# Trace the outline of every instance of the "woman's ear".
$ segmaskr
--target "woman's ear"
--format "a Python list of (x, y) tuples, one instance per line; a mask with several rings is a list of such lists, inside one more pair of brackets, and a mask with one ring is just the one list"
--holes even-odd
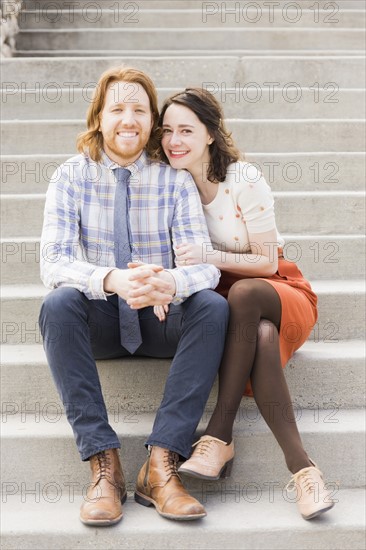
[(210, 137), (208, 141), (208, 145), (210, 145), (215, 141), (214, 138)]

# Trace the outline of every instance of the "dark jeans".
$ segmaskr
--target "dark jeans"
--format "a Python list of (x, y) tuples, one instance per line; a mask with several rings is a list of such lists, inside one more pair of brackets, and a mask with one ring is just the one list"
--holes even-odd
[[(111, 296), (106, 300), (88, 300), (84, 294), (74, 288), (60, 287), (47, 295), (41, 308), (40, 325), (47, 357), (57, 389), (63, 402), (69, 422), (72, 426), (81, 457), (84, 461), (101, 450), (120, 447), (118, 437), (109, 424), (95, 359), (106, 359), (123, 357), (131, 355), (120, 344), (117, 296)], [(146, 443), (170, 449), (185, 457), (189, 456), (195, 431), (202, 414), (221, 361), (224, 345), (229, 313), (227, 301), (214, 291), (204, 290), (193, 295), (179, 306), (170, 305), (167, 320), (161, 324), (150, 307), (139, 311), (140, 324), (143, 343), (133, 355), (156, 357), (174, 357), (167, 379), (163, 398), (155, 419), (152, 433)]]

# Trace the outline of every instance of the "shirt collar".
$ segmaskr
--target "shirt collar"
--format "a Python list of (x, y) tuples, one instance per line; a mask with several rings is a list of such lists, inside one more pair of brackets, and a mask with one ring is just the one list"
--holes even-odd
[[(145, 150), (144, 150), (135, 162), (124, 167), (130, 170), (132, 176), (136, 174), (137, 172), (142, 170), (149, 162), (148, 156)], [(109, 170), (113, 170), (121, 166), (117, 164), (117, 163), (110, 159), (107, 154), (103, 150), (102, 157), (102, 164), (108, 168)]]

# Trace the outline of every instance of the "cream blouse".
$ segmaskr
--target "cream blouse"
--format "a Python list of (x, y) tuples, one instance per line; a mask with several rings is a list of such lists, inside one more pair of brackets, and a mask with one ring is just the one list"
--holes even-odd
[(276, 229), (278, 246), (283, 247), (284, 241), (277, 230), (274, 211), (274, 200), (270, 188), (262, 174), (255, 166), (245, 162), (237, 162), (229, 165), (225, 181), (218, 184), (218, 193), (212, 202), (206, 205), (202, 204), (212, 242), (215, 249), (237, 253), (250, 252), (248, 233), (257, 234)]

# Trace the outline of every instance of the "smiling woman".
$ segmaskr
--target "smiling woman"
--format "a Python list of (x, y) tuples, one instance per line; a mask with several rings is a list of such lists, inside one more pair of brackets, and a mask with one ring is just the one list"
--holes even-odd
[[(282, 249), (284, 242), (276, 227), (273, 199), (270, 188), (259, 170), (243, 160), (223, 122), (224, 116), (220, 105), (211, 93), (201, 88), (189, 88), (167, 99), (160, 114), (159, 124), (162, 129), (161, 157), (175, 168), (188, 170), (193, 177), (199, 192), (212, 243), (212, 250), (208, 251), (196, 244), (182, 243), (176, 249), (176, 266), (183, 266), (204, 263), (212, 264), (222, 270), (221, 281), (216, 290), (229, 300), (230, 318), (225, 349), (220, 368), (218, 400), (204, 435), (196, 444), (191, 458), (180, 467), (179, 472), (195, 477), (216, 480), (229, 474), (234, 457), (233, 426), (243, 393), (253, 395), (261, 413), (276, 438), (284, 453), (287, 466), (293, 475), (292, 480), (298, 490), (298, 508), (304, 519), (310, 519), (331, 508), (335, 504), (330, 500), (319, 470), (304, 449), (296, 424), (296, 419), (286, 381), (282, 369), (293, 354), (306, 340), (317, 319), (317, 297), (296, 266), (283, 258)], [(159, 321), (165, 320), (168, 309), (167, 305), (154, 308)], [(317, 495), (312, 491), (310, 487), (317, 487)], [(272, 402), (276, 407), (268, 407)]]

